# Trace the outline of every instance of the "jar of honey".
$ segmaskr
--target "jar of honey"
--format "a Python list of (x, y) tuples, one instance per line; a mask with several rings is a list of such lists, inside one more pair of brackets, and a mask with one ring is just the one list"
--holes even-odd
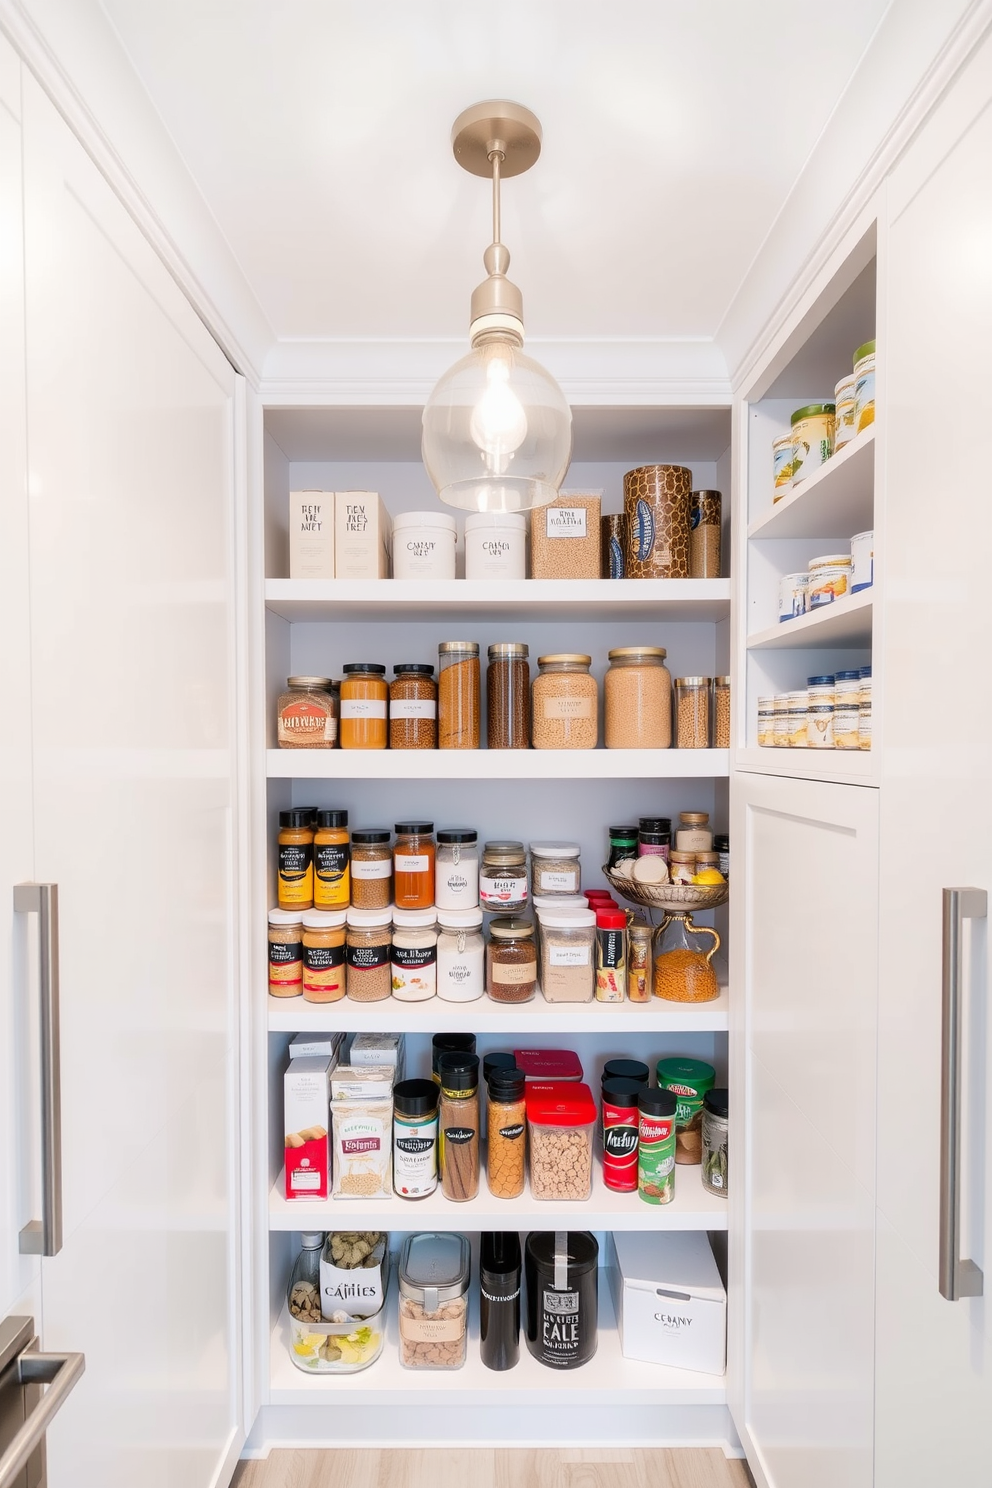
[(314, 900), (313, 883), (313, 845), (314, 837), (311, 808), (297, 809), (279, 812), (277, 888), (278, 886), (278, 907), (283, 910), (312, 910)]
[(408, 910), (425, 909), (433, 907), (435, 890), (435, 843), (433, 835), (433, 823), (421, 822), (396, 823), (396, 841), (393, 852), (394, 884), (394, 903), (397, 908)]
[(387, 745), (387, 709), (388, 685), (385, 679), (386, 666), (373, 663), (351, 663), (344, 666), (340, 694), (340, 716), (339, 723), (340, 745), (341, 749), (385, 749)]

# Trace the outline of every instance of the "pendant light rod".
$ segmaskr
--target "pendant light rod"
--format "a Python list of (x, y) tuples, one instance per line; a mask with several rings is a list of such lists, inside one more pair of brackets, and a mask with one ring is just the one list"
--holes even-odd
[(493, 244), (499, 244), (501, 240), (501, 227), (500, 168), (505, 156), (503, 151), (497, 142), (496, 147), (491, 151), (489, 157), (492, 167), (493, 193)]

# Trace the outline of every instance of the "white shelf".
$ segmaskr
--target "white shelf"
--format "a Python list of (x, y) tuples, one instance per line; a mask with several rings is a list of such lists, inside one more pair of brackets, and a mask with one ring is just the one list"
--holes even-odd
[(713, 622), (730, 617), (730, 580), (657, 579), (651, 580), (558, 580), (470, 581), (462, 579), (430, 582), (391, 580), (368, 581), (267, 579), (265, 583), (266, 610), (292, 622), (317, 622), (346, 619), (400, 619), (408, 616), (424, 621), (439, 621), (462, 615), (481, 621), (513, 617), (520, 620), (596, 619), (603, 620), (642, 619)]
[(736, 757), (736, 766), (739, 770), (785, 777), (831, 781), (836, 783), (877, 784), (877, 766), (875, 753), (870, 751), (771, 748), (752, 747), (739, 751)]
[(700, 1166), (679, 1166), (676, 1170), (676, 1197), (666, 1206), (648, 1205), (635, 1194), (618, 1194), (606, 1189), (598, 1163), (595, 1164), (592, 1199), (584, 1202), (534, 1201), (527, 1186), (522, 1196), (512, 1200), (495, 1199), (488, 1191), (484, 1174), (476, 1199), (459, 1204), (446, 1199), (439, 1189), (430, 1197), (414, 1202), (394, 1196), (380, 1201), (323, 1200), (286, 1200), (284, 1192), (284, 1175), (281, 1171), (269, 1194), (269, 1229), (276, 1231), (326, 1230), (331, 1228), (404, 1230), (451, 1229), (469, 1231), (550, 1229), (568, 1223), (571, 1227), (601, 1231), (720, 1230), (728, 1229), (727, 1202), (703, 1190)]
[(288, 1353), (288, 1330), (283, 1318), (272, 1328), (270, 1346), (270, 1402), (275, 1405), (409, 1405), (412, 1401), (461, 1407), (498, 1405), (508, 1408), (537, 1405), (610, 1405), (622, 1409), (637, 1406), (722, 1405), (726, 1402), (726, 1378), (627, 1359), (622, 1355), (607, 1278), (602, 1268), (599, 1275), (599, 1329), (597, 1353), (585, 1366), (558, 1372), (539, 1363), (529, 1353), (522, 1328), (519, 1363), (511, 1370), (497, 1372), (487, 1369), (480, 1360), (477, 1309), (470, 1302), (470, 1331), (466, 1364), (451, 1372), (405, 1369), (400, 1365), (394, 1284), (387, 1305), (389, 1316), (383, 1353), (368, 1369), (351, 1375), (309, 1375), (296, 1368)]
[(852, 536), (873, 527), (874, 497), (874, 452), (875, 426), (871, 425), (837, 453), (823, 466), (748, 527), (748, 538), (756, 539), (824, 538), (849, 541)]
[(378, 1003), (359, 1003), (345, 999), (333, 1004), (310, 1004), (302, 998), (267, 998), (269, 1032), (329, 1032), (344, 1028), (349, 1032), (418, 1032), (434, 1034), (442, 1022), (446, 1031), (512, 1035), (518, 1041), (531, 1035), (588, 1033), (615, 1034), (618, 1038), (641, 1033), (673, 1033), (726, 1030), (729, 1025), (729, 996), (727, 987), (722, 985), (718, 999), (702, 1004), (680, 1004), (653, 998), (649, 1004), (601, 1004), (548, 1004), (540, 994), (527, 1004), (498, 1005), (486, 996), (469, 1003), (452, 1003), (435, 997), (420, 1003), (407, 1003), (390, 998)]
[(393, 780), (516, 780), (547, 779), (556, 780), (677, 779), (726, 777), (729, 773), (729, 750), (685, 750), (463, 750), (341, 750), (277, 749), (267, 751), (266, 768), (268, 779)]
[(866, 646), (871, 645), (873, 592), (869, 589), (847, 596), (797, 618), (779, 623), (749, 636), (746, 643), (749, 651), (788, 649), (819, 649)]

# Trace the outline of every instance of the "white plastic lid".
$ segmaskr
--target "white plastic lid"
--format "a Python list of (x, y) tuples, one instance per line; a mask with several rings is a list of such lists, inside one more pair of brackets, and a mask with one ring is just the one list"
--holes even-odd
[(480, 529), (526, 530), (526, 520), (524, 516), (518, 513), (485, 512), (487, 513), (472, 513), (465, 518), (465, 533)]
[(560, 911), (574, 909), (585, 909), (589, 906), (584, 895), (534, 895), (531, 902), (536, 910)]
[(455, 518), (447, 513), (431, 511), (410, 511), (396, 514), (392, 520), (392, 527), (394, 532), (400, 529), (414, 527), (441, 528), (455, 533), (457, 530)]
[(302, 920), (304, 927), (316, 929), (342, 928), (346, 922), (346, 911), (331, 911), (311, 910), (303, 913)]
[(269, 911), (268, 916), (268, 923), (275, 926), (284, 926), (297, 925), (302, 922), (303, 916), (302, 911), (289, 911), (276, 908)]
[(581, 849), (579, 843), (569, 842), (536, 842), (530, 844), (530, 851), (533, 856), (541, 858), (571, 858), (579, 856)]
[(847, 553), (821, 556), (810, 560), (809, 567), (810, 573), (820, 568), (828, 566), (850, 566), (852, 562), (851, 554)]
[(392, 917), (394, 925), (400, 927), (424, 927), (433, 926), (436, 922), (436, 912), (433, 908), (416, 910), (408, 910), (400, 908), (394, 908)]
[(373, 909), (365, 910), (353, 908), (349, 908), (347, 912), (347, 925), (357, 928), (371, 928), (387, 926), (391, 923), (393, 911), (392, 906), (382, 909)]
[(596, 914), (590, 910), (574, 910), (566, 912), (554, 913), (545, 911), (539, 914), (540, 925), (555, 928), (579, 928), (594, 927), (596, 923)]
[(436, 916), (438, 924), (445, 928), (460, 929), (477, 927), (483, 924), (483, 913), (481, 909), (473, 908), (474, 909), (450, 910), (436, 910)]

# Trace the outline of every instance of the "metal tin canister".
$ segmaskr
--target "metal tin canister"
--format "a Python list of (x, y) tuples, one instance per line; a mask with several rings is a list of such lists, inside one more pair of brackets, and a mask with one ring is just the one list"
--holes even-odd
[(584, 1364), (595, 1355), (598, 1339), (598, 1242), (591, 1232), (530, 1232), (525, 1243), (527, 1342), (530, 1353), (543, 1364), (555, 1369), (570, 1369)]
[(785, 574), (780, 581), (779, 608), (779, 621), (784, 622), (803, 615), (807, 608), (807, 593), (809, 588), (810, 576), (808, 572)]
[(603, 515), (601, 519), (601, 576), (605, 579), (623, 579), (626, 575), (627, 539), (627, 518), (625, 513)]
[(790, 493), (792, 482), (793, 438), (791, 432), (773, 441), (773, 500), (777, 502)]
[(690, 503), (692, 484), (692, 472), (686, 467), (662, 464), (641, 466), (624, 474), (624, 505), (627, 522), (627, 538), (625, 576), (632, 578), (686, 578), (690, 576)]
[(834, 446), (835, 418), (835, 406), (832, 402), (808, 405), (792, 413), (791, 424), (793, 447), (793, 485), (797, 484), (812, 475), (830, 459)]
[(857, 593), (873, 585), (873, 559), (874, 531), (866, 531), (851, 537), (851, 593)]
[(834, 452), (838, 450), (855, 437), (857, 432), (856, 419), (856, 379), (853, 373), (837, 382), (834, 395), (835, 413)]

